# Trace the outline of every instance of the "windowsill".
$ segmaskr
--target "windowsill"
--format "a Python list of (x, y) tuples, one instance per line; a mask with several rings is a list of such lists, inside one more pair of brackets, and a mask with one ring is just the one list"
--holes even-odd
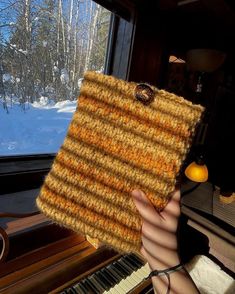
[[(19, 213), (20, 214), (27, 213), (31, 213), (38, 210), (35, 203), (36, 198), (39, 192), (39, 189), (33, 189), (29, 190), (26, 190), (19, 192), (4, 194), (0, 196), (0, 202), (1, 212)], [(36, 221), (36, 225), (38, 225), (38, 222), (43, 221), (42, 217), (36, 216), (31, 218), (24, 218), (18, 219), (12, 218), (6, 217), (8, 218), (0, 218), (0, 226), (6, 230), (11, 230), (8, 232), (16, 232), (17, 228), (20, 230), (22, 225), (25, 229), (27, 225), (31, 225), (31, 220), (33, 225)]]
[(42, 227), (52, 222), (44, 215), (40, 213), (39, 214), (32, 216), (19, 219), (12, 221), (7, 222), (6, 225), (5, 231), (6, 231), (9, 237), (16, 235), (20, 233), (24, 233), (34, 229)]

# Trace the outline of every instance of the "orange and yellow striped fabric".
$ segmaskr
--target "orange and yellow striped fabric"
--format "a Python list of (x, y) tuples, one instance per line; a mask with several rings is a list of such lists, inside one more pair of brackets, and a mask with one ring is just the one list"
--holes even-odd
[(40, 210), (56, 222), (66, 227), (98, 239), (103, 243), (111, 246), (120, 251), (139, 251), (141, 246), (141, 219), (131, 197), (131, 191), (135, 189), (142, 189), (156, 208), (161, 211), (169, 200), (170, 194), (174, 189), (177, 176), (183, 161), (190, 147), (195, 128), (201, 117), (203, 106), (195, 105), (181, 97), (163, 90), (150, 86), (154, 100), (149, 105), (145, 105), (135, 98), (137, 83), (128, 82), (109, 76), (94, 72), (86, 72), (78, 100), (78, 106), (68, 130), (66, 138), (55, 159), (51, 170), (46, 178), (36, 202)]

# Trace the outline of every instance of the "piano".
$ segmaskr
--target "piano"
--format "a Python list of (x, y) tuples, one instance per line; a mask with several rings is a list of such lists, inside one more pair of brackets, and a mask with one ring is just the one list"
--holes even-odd
[[(83, 236), (66, 229), (57, 226), (53, 224), (48, 224), (47, 230), (40, 231), (40, 227), (35, 232), (35, 236), (26, 240), (36, 240), (45, 238), (47, 242), (48, 236), (52, 236), (53, 242), (44, 243), (40, 246), (14, 258), (8, 260), (4, 263), (0, 264), (0, 290), (1, 294), (30, 294), (81, 293), (85, 294), (102, 293), (125, 293), (138, 294), (151, 293), (151, 280), (143, 280), (148, 275), (149, 270), (141, 255), (131, 254), (122, 254), (106, 246), (102, 246), (96, 247)], [(28, 244), (22, 240), (16, 244)]]
[(89, 269), (84, 273), (48, 293), (53, 294), (57, 293), (62, 294), (109, 294), (141, 294), (154, 293), (150, 279), (146, 279), (150, 272), (148, 264), (138, 255), (134, 253), (124, 254), (120, 254), (107, 248), (98, 248), (95, 255), (99, 254), (99, 250), (101, 256), (112, 254), (109, 258), (103, 261), (92, 269)]
[[(85, 278), (74, 283), (59, 292), (61, 294), (89, 294), (87, 293), (96, 294), (102, 294), (100, 293), (109, 294), (121, 294), (132, 293), (138, 289), (138, 294), (139, 292), (140, 288), (145, 281), (145, 278), (149, 275), (150, 271), (147, 263), (144, 263), (142, 259), (135, 254), (128, 254), (120, 256), (106, 266), (102, 267), (98, 270), (90, 274)], [(150, 293), (152, 287), (147, 287), (149, 288), (146, 293)]]

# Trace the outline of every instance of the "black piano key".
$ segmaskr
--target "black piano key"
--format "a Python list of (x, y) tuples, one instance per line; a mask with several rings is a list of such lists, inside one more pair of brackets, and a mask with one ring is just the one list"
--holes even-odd
[(117, 268), (123, 276), (124, 280), (128, 275), (129, 277), (129, 275), (128, 271), (124, 268), (123, 267), (117, 260), (115, 263), (114, 261), (114, 265), (116, 269)]
[(132, 272), (136, 271), (138, 268), (138, 267), (133, 265), (133, 264), (129, 262), (129, 260), (125, 258), (126, 259), (121, 260), (124, 262), (127, 267), (128, 265), (130, 269), (131, 267)]
[(88, 294), (93, 294), (92, 291), (86, 283), (85, 280), (83, 280), (80, 282), (80, 286), (84, 287), (82, 288), (85, 289), (86, 293), (86, 294), (90, 293)]
[(111, 268), (117, 275), (118, 276), (120, 277), (120, 280), (125, 279), (127, 275), (121, 272), (115, 265), (116, 264), (112, 264), (111, 267)]
[(130, 258), (133, 258), (140, 266), (141, 268), (144, 264), (144, 263), (138, 256), (133, 253), (129, 255), (132, 257)]
[(89, 282), (89, 280), (85, 279), (83, 282), (88, 290), (88, 293), (92, 294), (96, 294), (96, 290), (95, 292), (94, 287), (92, 287), (92, 286)]
[(76, 292), (78, 294), (82, 294), (86, 293), (84, 292), (79, 284), (77, 284), (73, 286), (73, 290), (74, 288)]
[(115, 279), (115, 276), (114, 278), (110, 272), (109, 272), (107, 268), (103, 268), (101, 271), (112, 284), (112, 286), (116, 284), (117, 283), (117, 279)]
[(96, 286), (93, 282), (92, 284), (92, 281), (90, 281), (89, 277), (85, 280), (86, 282), (92, 290), (93, 292), (93, 293), (97, 294), (100, 293), (99, 288), (98, 290)]
[(103, 281), (101, 281), (99, 277), (94, 273), (92, 276), (92, 278), (102, 290), (104, 292), (105, 291), (107, 287), (104, 285)]
[(107, 271), (110, 276), (111, 274), (111, 276), (115, 281), (116, 284), (120, 282), (121, 278), (122, 277), (120, 277), (116, 274), (117, 273), (113, 271), (110, 266), (108, 267), (107, 268), (106, 266), (105, 271)]
[(127, 267), (126, 268), (125, 264), (122, 264), (124, 263), (120, 260), (119, 259), (118, 263), (123, 270), (126, 271), (127, 275), (127, 276), (131, 275), (132, 271)]
[(131, 275), (133, 271), (133, 270), (127, 263), (126, 264), (124, 259), (123, 259), (122, 259), (119, 261), (124, 268), (125, 266), (125, 268), (129, 273), (129, 275)]
[(76, 291), (71, 288), (68, 288), (64, 290), (63, 293), (68, 294), (78, 294), (75, 292)]
[(112, 264), (107, 267), (107, 268), (109, 271), (110, 272), (114, 275), (112, 276), (116, 276), (114, 277), (118, 280), (117, 284), (118, 283), (124, 278), (115, 270), (114, 265), (113, 266)]
[(77, 292), (72, 286), (70, 289), (70, 292), (71, 290), (70, 294), (77, 294)]
[(94, 278), (93, 276), (89, 276), (88, 278), (89, 280), (92, 284), (93, 285), (96, 287), (97, 291), (97, 293), (103, 293), (105, 290)]
[(138, 263), (132, 258), (128, 255), (127, 254), (126, 258), (129, 262), (133, 264), (133, 266), (137, 267), (138, 269), (142, 266), (138, 265), (140, 264)]
[(98, 274), (102, 277), (103, 281), (109, 288), (113, 287), (113, 283), (107, 278), (109, 277), (106, 277), (104, 273), (101, 271), (99, 271)]
[(76, 291), (78, 287), (79, 291), (78, 292), (80, 291), (81, 292), (84, 294), (88, 293), (87, 292), (86, 288), (83, 286), (81, 282), (80, 282), (73, 286), (73, 287)]
[(94, 275), (94, 277), (97, 281), (105, 290), (109, 290), (110, 286), (109, 288), (109, 284), (108, 286), (105, 280), (104, 282), (102, 275), (101, 277), (100, 275), (97, 271)]
[(134, 271), (138, 270), (139, 268), (136, 264), (130, 261), (127, 257), (126, 255), (123, 260), (123, 262), (124, 262)]

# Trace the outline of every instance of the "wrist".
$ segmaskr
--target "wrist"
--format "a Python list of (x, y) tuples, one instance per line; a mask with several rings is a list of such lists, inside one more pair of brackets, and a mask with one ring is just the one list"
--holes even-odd
[(152, 271), (153, 270), (164, 270), (164, 269), (172, 267), (180, 263), (180, 260), (179, 255), (177, 251), (169, 250), (164, 250), (167, 251), (163, 254), (165, 255), (156, 254), (154, 257), (148, 258), (147, 260)]

